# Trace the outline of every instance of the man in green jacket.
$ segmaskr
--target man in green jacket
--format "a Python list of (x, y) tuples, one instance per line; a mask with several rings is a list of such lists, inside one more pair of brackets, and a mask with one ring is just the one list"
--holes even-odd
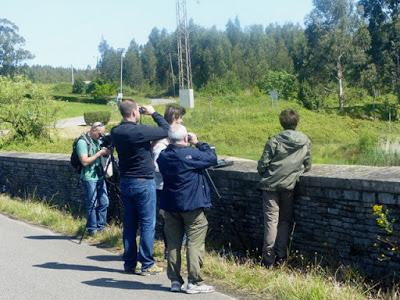
[(293, 214), (294, 188), (301, 174), (311, 169), (311, 143), (308, 137), (300, 131), (295, 131), (299, 120), (299, 116), (297, 112), (291, 109), (287, 109), (282, 111), (279, 117), (280, 123), (284, 130), (268, 140), (264, 148), (263, 154), (258, 162), (258, 172), (262, 178), (260, 182), (260, 188), (263, 192), (264, 233), (263, 256), (263, 264), (266, 266), (271, 266), (275, 263), (279, 263), (286, 260), (289, 237), (290, 226), (292, 222)]

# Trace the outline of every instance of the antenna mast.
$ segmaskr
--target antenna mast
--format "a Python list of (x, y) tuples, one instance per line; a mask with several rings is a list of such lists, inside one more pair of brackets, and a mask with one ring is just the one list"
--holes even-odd
[(192, 82), (192, 75), (191, 62), (190, 51), (189, 34), (187, 17), (186, 0), (176, 0), (177, 29), (177, 39), (178, 61), (179, 87), (179, 92), (181, 104), (186, 107), (194, 107), (194, 102)]

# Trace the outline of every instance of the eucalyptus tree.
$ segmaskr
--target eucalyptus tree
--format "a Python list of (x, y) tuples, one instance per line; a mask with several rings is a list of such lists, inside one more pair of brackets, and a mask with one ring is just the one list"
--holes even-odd
[(11, 75), (11, 76), (15, 74), (19, 65), (24, 61), (29, 59), (33, 59), (35, 57), (27, 50), (23, 49), (25, 42), (24, 38), (18, 34), (19, 28), (15, 24), (8, 20), (0, 17), (0, 75)]
[(306, 28), (305, 32), (309, 51), (308, 59), (309, 75), (315, 81), (324, 85), (328, 85), (333, 81), (337, 81), (338, 92), (339, 108), (342, 110), (345, 104), (345, 87), (344, 82), (346, 76), (353, 72), (352, 67), (365, 64), (367, 57), (365, 52), (369, 49), (370, 39), (355, 8), (354, 2), (350, 0), (313, 0), (314, 8), (306, 20)]
[(358, 3), (364, 16), (368, 23), (368, 27), (371, 37), (371, 47), (369, 51), (371, 62), (374, 66), (369, 68), (372, 70), (375, 68), (379, 84), (382, 89), (386, 87), (386, 91), (391, 91), (395, 92), (400, 100), (400, 0), (360, 0)]
[(140, 48), (136, 41), (132, 40), (125, 55), (124, 60), (124, 65), (123, 69), (124, 77), (127, 83), (131, 86), (135, 88), (139, 88), (143, 84), (144, 78), (142, 64), (140, 56)]

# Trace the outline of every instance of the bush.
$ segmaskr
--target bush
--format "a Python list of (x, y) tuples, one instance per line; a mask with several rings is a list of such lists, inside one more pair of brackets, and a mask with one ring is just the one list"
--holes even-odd
[(102, 122), (105, 126), (110, 120), (111, 116), (111, 112), (107, 111), (99, 111), (97, 112), (88, 112), (84, 113), (84, 120), (87, 125), (91, 125), (96, 122)]
[(259, 88), (266, 94), (269, 95), (272, 90), (277, 91), (280, 98), (286, 100), (292, 99), (296, 97), (298, 93), (298, 83), (296, 77), (293, 75), (283, 71), (269, 71), (265, 76), (262, 81), (258, 83)]
[(220, 78), (214, 78), (208, 82), (206, 86), (201, 89), (201, 92), (207, 95), (218, 96), (233, 94), (237, 94), (240, 92), (242, 88), (239, 80), (235, 74), (231, 72), (228, 72), (224, 77)]
[(312, 110), (318, 109), (320, 105), (319, 101), (318, 100), (318, 96), (315, 90), (311, 88), (310, 84), (307, 83), (309, 82), (303, 82), (300, 86), (298, 94), (298, 99), (305, 108)]
[(100, 79), (97, 79), (89, 84), (86, 90), (86, 93), (91, 95), (93, 98), (97, 100), (102, 99), (107, 99), (110, 97), (108, 96), (116, 95), (117, 91), (117, 88), (115, 84), (113, 84), (107, 83)]
[(23, 77), (17, 77), (13, 79), (0, 76), (0, 122), (11, 125), (12, 131), (14, 135), (14, 139), (29, 140), (30, 138), (41, 139), (50, 137), (50, 126), (56, 119), (57, 107), (52, 100), (48, 90), (35, 84)]
[(89, 96), (81, 95), (53, 95), (53, 98), (56, 100), (68, 102), (82, 103), (95, 104), (106, 104), (108, 103), (107, 99), (94, 99)]
[(57, 83), (59, 84), (54, 84), (51, 89), (52, 93), (57, 94), (69, 94), (71, 91), (71, 83)]
[(75, 94), (81, 94), (85, 92), (85, 88), (86, 86), (82, 79), (76, 79), (72, 87), (72, 93)]

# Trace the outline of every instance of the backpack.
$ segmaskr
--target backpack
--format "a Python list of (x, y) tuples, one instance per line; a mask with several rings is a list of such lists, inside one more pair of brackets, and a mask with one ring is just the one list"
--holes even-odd
[(74, 140), (72, 147), (72, 152), (70, 157), (70, 161), (71, 165), (78, 174), (80, 174), (82, 169), (83, 169), (83, 166), (77, 153), (77, 144), (80, 139), (82, 139), (87, 143), (88, 149), (88, 153), (90, 153), (91, 149), (91, 144), (86, 135), (87, 134), (83, 134)]

